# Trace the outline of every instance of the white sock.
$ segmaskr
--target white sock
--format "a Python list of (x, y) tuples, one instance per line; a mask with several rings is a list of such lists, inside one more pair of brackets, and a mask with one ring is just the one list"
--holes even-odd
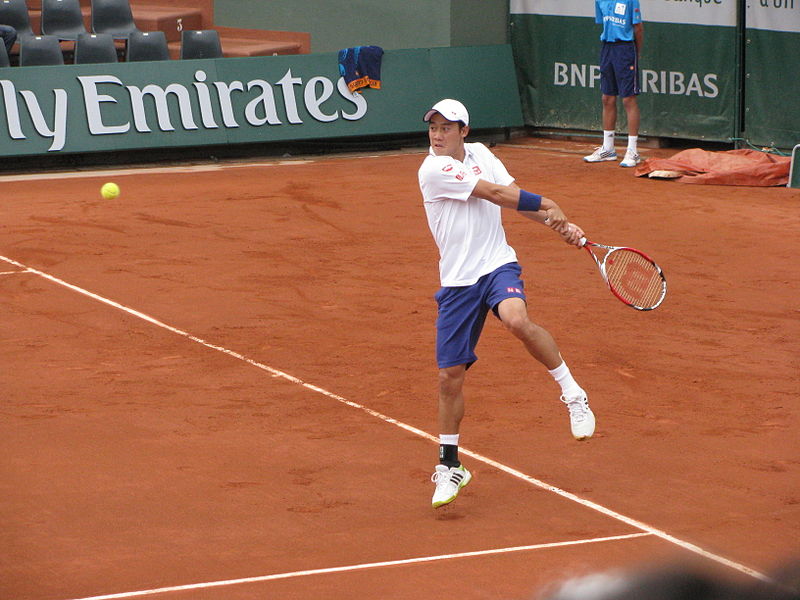
[(615, 130), (603, 130), (603, 149), (609, 151), (613, 151), (615, 148)]
[(459, 442), (459, 434), (440, 434), (439, 438), (440, 444), (458, 446)]
[(637, 148), (638, 136), (628, 136), (628, 144), (627, 149), (635, 153), (638, 153)]
[(582, 388), (577, 384), (565, 362), (563, 362), (555, 369), (548, 371), (554, 379), (561, 387), (562, 393), (565, 397), (569, 397), (577, 395), (583, 392)]

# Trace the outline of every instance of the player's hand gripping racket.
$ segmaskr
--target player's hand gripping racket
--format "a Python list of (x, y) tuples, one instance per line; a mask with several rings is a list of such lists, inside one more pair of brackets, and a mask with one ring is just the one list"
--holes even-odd
[[(593, 258), (610, 290), (619, 300), (637, 310), (645, 311), (657, 308), (663, 301), (666, 295), (667, 285), (665, 277), (660, 267), (649, 257), (641, 251), (628, 247), (609, 246), (592, 242), (583, 237), (579, 243)], [(605, 256), (599, 257), (596, 249), (605, 250)]]

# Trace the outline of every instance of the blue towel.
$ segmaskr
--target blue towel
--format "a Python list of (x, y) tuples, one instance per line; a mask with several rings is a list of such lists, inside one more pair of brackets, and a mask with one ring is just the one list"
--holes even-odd
[(349, 90), (353, 92), (365, 87), (381, 89), (381, 62), (384, 51), (380, 46), (358, 46), (340, 50), (338, 54), (339, 70), (347, 85)]

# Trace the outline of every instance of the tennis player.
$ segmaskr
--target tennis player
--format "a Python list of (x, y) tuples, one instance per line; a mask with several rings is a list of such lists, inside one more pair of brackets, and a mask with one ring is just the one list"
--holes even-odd
[(439, 462), (432, 477), (435, 487), (431, 505), (436, 508), (453, 501), (472, 476), (459, 460), (458, 453), (460, 424), (464, 414), (463, 386), (467, 369), (477, 360), (475, 348), (490, 308), (509, 331), (520, 340), (532, 357), (544, 365), (561, 388), (561, 399), (568, 408), (573, 436), (580, 441), (592, 437), (596, 420), (589, 407), (587, 395), (574, 379), (551, 335), (529, 319), (520, 266), (513, 248), (507, 243), (501, 220), (501, 208), (511, 209), (552, 229), (567, 243), (577, 245), (584, 232), (569, 221), (554, 200), (520, 189), (499, 159), (484, 144), (464, 142), (470, 130), (467, 108), (457, 100), (444, 98), (423, 115), (428, 127), (430, 151), (417, 172), (429, 226), (440, 253), (439, 265), (441, 288), (435, 295), (438, 306), (436, 352), (439, 371), (439, 413), (440, 443)]

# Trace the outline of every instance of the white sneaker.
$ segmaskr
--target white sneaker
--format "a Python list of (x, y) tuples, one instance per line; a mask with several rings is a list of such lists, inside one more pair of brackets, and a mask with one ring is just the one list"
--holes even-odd
[(561, 401), (565, 403), (569, 411), (571, 431), (575, 439), (580, 441), (592, 437), (595, 429), (595, 417), (588, 404), (588, 399), (585, 393), (581, 392), (580, 394), (570, 397), (561, 396)]
[(465, 487), (471, 480), (472, 475), (463, 465), (458, 467), (448, 467), (445, 465), (440, 464), (435, 467), (435, 471), (430, 480), (437, 484), (432, 499), (432, 505), (434, 509), (454, 501), (457, 496), (461, 488)]
[(590, 163), (606, 161), (616, 161), (618, 158), (618, 156), (615, 149), (610, 150), (606, 150), (601, 146), (596, 148), (592, 154), (584, 157), (583, 160)]
[(626, 152), (624, 159), (620, 163), (620, 167), (633, 167), (639, 164), (642, 160), (641, 156), (635, 151), (628, 149)]

